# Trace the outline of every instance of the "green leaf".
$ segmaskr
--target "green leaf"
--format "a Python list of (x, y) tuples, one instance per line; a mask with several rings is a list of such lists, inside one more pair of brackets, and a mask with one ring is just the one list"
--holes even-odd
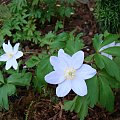
[(103, 35), (101, 33), (100, 35), (96, 34), (93, 39), (93, 45), (96, 51), (98, 52), (99, 51), (102, 40)]
[(79, 37), (74, 37), (74, 35), (70, 34), (70, 38), (67, 40), (65, 50), (67, 53), (71, 54), (71, 55), (75, 53), (81, 49), (82, 49), (84, 45), (82, 39), (78, 38)]
[(64, 107), (62, 108), (66, 111), (70, 110), (72, 112), (73, 111), (75, 107), (75, 103), (77, 98), (77, 95), (73, 100), (67, 101), (64, 102)]
[(7, 111), (9, 109), (8, 96), (10, 96), (16, 92), (16, 87), (14, 85), (10, 84), (7, 84), (3, 85), (0, 89), (0, 105), (1, 107), (6, 109)]
[(111, 55), (120, 57), (120, 46), (113, 46), (115, 47), (110, 47), (103, 50), (102, 52), (104, 52)]
[(120, 77), (119, 66), (117, 66), (117, 64), (112, 60), (106, 57), (101, 55), (104, 63), (105, 65), (105, 69), (108, 73), (110, 76), (114, 77), (119, 81), (120, 81)]
[(90, 102), (90, 106), (93, 107), (94, 107), (94, 105), (98, 102), (99, 90), (98, 85), (98, 81), (97, 76), (95, 76), (90, 79), (85, 82), (87, 82), (88, 90), (88, 94), (87, 94), (89, 98)]
[(100, 96), (99, 100), (100, 104), (104, 107), (109, 111), (112, 112), (114, 109), (114, 95), (112, 91), (106, 78), (102, 76), (98, 76), (100, 77), (97, 79), (99, 79), (100, 87)]
[[(37, 74), (37, 79), (41, 84), (42, 85), (46, 84), (46, 83), (44, 79), (45, 75), (52, 71), (52, 67), (49, 60), (49, 57), (48, 57), (41, 59), (41, 60), (38, 65), (37, 67), (36, 76)], [(37, 87), (42, 87), (40, 86), (39, 86)]]
[(72, 12), (73, 12), (71, 8), (69, 7), (68, 6), (65, 10), (65, 16), (70, 17), (71, 13)]
[(104, 39), (100, 46), (101, 47), (102, 47), (111, 43), (118, 40), (119, 36), (120, 35), (114, 34), (109, 34), (106, 36), (104, 36)]
[(60, 29), (64, 27), (62, 21), (57, 21), (57, 22), (55, 26), (55, 32), (58, 31), (59, 27)]
[(52, 42), (52, 43), (50, 47), (52, 49), (56, 49), (54, 50), (62, 48), (65, 46), (65, 42), (59, 41), (56, 41)]
[(32, 56), (31, 58), (26, 61), (26, 64), (28, 68), (31, 68), (37, 65), (40, 61), (40, 59), (36, 56)]
[(12, 36), (11, 31), (10, 32), (9, 28), (4, 28), (2, 31), (4, 35)]
[(1, 71), (0, 72), (0, 84), (3, 83), (4, 83), (4, 79)]
[(101, 75), (107, 79), (111, 88), (117, 88), (115, 89), (120, 88), (120, 81), (118, 81), (114, 78), (112, 77), (104, 71), (100, 73)]
[(96, 65), (101, 69), (102, 69), (106, 66), (105, 65), (102, 59), (102, 55), (100, 54), (95, 54), (94, 57)]
[(80, 112), (78, 114), (80, 118), (80, 120), (84, 120), (88, 113), (88, 103), (87, 99), (85, 99), (82, 104), (82, 106)]
[(25, 74), (20, 73), (16, 73), (9, 76), (8, 78), (7, 83), (16, 85), (21, 86), (29, 86), (30, 85), (31, 77), (32, 79), (32, 75), (29, 71), (28, 73), (23, 73)]
[(93, 54), (91, 55), (90, 55), (85, 58), (85, 62), (92, 62), (93, 60), (94, 54)]
[(78, 96), (76, 96), (73, 100), (69, 101), (65, 101), (64, 105), (64, 109), (66, 110), (75, 111), (77, 114), (78, 112), (78, 114), (80, 118), (80, 120), (85, 120), (83, 119), (87, 116), (88, 110), (88, 104), (89, 102), (87, 96), (82, 97)]

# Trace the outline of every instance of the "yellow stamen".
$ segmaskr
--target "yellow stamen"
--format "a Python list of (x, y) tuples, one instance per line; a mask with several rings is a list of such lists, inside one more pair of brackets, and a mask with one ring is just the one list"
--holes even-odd
[(13, 57), (13, 53), (6, 53), (9, 58), (12, 58)]
[(74, 68), (70, 67), (71, 68), (66, 68), (64, 72), (64, 75), (67, 80), (71, 80), (75, 78), (76, 74), (76, 70)]

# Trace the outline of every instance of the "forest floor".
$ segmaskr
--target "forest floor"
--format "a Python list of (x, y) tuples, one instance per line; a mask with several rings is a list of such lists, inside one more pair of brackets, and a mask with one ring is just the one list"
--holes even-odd
[[(74, 94), (70, 94), (66, 97), (61, 99), (56, 97), (54, 92), (51, 93), (51, 95), (47, 95), (50, 93), (46, 93), (46, 95), (40, 94), (36, 92), (35, 92), (33, 88), (30, 88), (27, 90), (23, 87), (17, 89), (17, 96), (13, 96), (9, 98), (10, 103), (10, 107), (9, 111), (1, 111), (0, 114), (0, 120), (79, 120), (79, 119), (76, 114), (76, 113), (71, 112), (67, 112), (63, 110), (62, 109), (63, 100), (70, 99), (74, 96)], [(93, 53), (94, 51), (92, 47), (92, 38), (94, 35), (95, 34), (99, 32), (99, 28), (93, 15), (93, 13), (91, 7), (93, 7), (93, 5), (80, 4), (79, 6), (76, 6), (75, 13), (70, 19), (66, 19), (65, 22), (65, 28), (58, 32), (67, 31), (71, 31), (75, 29), (77, 30), (76, 33), (82, 32), (83, 33), (83, 37), (82, 37), (86, 46), (86, 48), (84, 50), (86, 56), (89, 54)], [(89, 113), (85, 120), (120, 120), (120, 90), (119, 90), (117, 91), (116, 92), (115, 105), (115, 109), (113, 113), (110, 113), (106, 111), (106, 110), (99, 106), (97, 106), (92, 109), (90, 107), (89, 112)], [(46, 25), (46, 27), (43, 32), (46, 33), (54, 28), (51, 27), (53, 26), (51, 25)], [(35, 49), (30, 49), (28, 45), (25, 49), (28, 49), (33, 51)], [(50, 97), (50, 96), (54, 96), (55, 97)], [(2, 2), (4, 1), (6, 0), (2, 0)], [(56, 89), (52, 90), (55, 91), (55, 90)]]

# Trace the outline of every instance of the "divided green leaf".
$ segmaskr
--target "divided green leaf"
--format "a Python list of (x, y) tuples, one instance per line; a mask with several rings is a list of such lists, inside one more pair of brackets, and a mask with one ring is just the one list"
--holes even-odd
[(31, 68), (35, 66), (39, 63), (40, 59), (36, 56), (32, 56), (31, 58), (26, 61), (26, 64), (28, 68)]
[(0, 88), (0, 107), (5, 108), (7, 111), (9, 109), (8, 96), (10, 96), (16, 92), (16, 87), (14, 85), (10, 84), (6, 84), (1, 87)]
[(100, 88), (100, 95), (99, 100), (100, 104), (104, 107), (109, 111), (112, 112), (114, 109), (114, 95), (111, 88), (110, 88), (108, 80), (103, 76), (99, 76), (98, 80), (99, 78)]
[(32, 79), (32, 75), (29, 71), (28, 73), (23, 73), (25, 74), (20, 73), (16, 73), (9, 76), (7, 80), (7, 83), (16, 85), (21, 86), (29, 86), (30, 85), (31, 77)]

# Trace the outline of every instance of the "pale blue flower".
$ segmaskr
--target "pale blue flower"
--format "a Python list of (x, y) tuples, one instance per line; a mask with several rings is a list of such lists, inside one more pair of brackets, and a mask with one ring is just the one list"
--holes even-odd
[(18, 64), (16, 60), (17, 59), (23, 56), (23, 52), (19, 51), (18, 50), (20, 43), (16, 43), (14, 47), (11, 46), (10, 41), (8, 41), (8, 44), (3, 43), (3, 49), (5, 53), (6, 54), (1, 55), (0, 57), (0, 61), (6, 61), (6, 64), (5, 69), (7, 70), (11, 68), (13, 66), (14, 69), (16, 70), (18, 66)]
[(82, 96), (86, 95), (87, 93), (87, 86), (85, 80), (91, 78), (96, 74), (96, 70), (89, 65), (85, 64), (83, 64), (84, 58), (84, 53), (83, 51), (79, 51), (71, 56), (65, 53), (63, 49), (60, 49), (58, 52), (58, 57), (54, 56), (51, 56), (50, 58), (50, 62), (53, 67), (54, 71), (53, 71), (45, 76), (45, 80), (47, 83), (54, 84), (58, 84), (58, 87), (56, 89), (56, 95), (59, 97), (63, 97), (67, 95), (70, 91), (72, 89), (77, 95)]

